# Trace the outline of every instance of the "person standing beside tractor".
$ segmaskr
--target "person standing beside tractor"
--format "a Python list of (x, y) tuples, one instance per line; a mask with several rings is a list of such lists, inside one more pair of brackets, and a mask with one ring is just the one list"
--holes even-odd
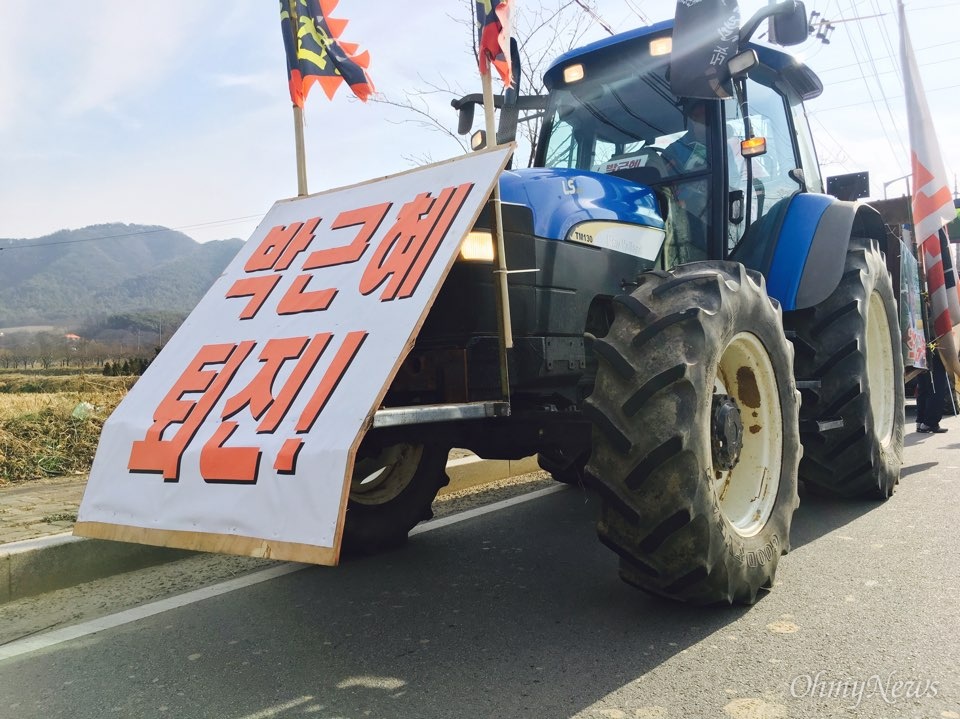
[(927, 357), (929, 370), (919, 375), (916, 393), (917, 403), (917, 417), (916, 432), (921, 433), (946, 433), (948, 429), (940, 426), (944, 410), (944, 402), (950, 390), (946, 371), (934, 344), (928, 347)]

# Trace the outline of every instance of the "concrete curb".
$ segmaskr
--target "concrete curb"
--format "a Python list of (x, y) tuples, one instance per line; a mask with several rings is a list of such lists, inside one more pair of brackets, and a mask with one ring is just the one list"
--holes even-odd
[(101, 578), (190, 556), (193, 552), (143, 545), (79, 538), (67, 533), (0, 545), (0, 604), (79, 584)]
[(441, 496), (503, 479), (538, 471), (540, 470), (535, 456), (525, 458), (518, 460), (484, 460), (474, 455), (448, 461), (446, 469), (451, 482), (439, 492)]
[[(192, 556), (195, 552), (145, 545), (75, 537), (68, 532), (55, 535), (0, 545), (0, 604), (88, 582), (93, 580)], [(448, 461), (447, 469), (451, 482), (440, 494), (448, 494), (499, 480), (539, 470), (535, 456), (517, 460), (482, 460), (474, 455)]]

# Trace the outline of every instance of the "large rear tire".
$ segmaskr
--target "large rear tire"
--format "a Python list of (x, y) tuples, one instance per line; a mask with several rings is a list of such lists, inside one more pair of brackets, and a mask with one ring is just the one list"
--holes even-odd
[[(886, 498), (893, 494), (902, 466), (904, 427), (904, 397), (903, 364), (897, 305), (888, 270), (875, 240), (857, 237), (851, 239), (840, 284), (825, 302), (812, 308), (784, 314), (784, 326), (795, 333), (795, 375), (802, 380), (820, 380), (820, 389), (804, 390), (801, 419), (808, 430), (803, 433), (804, 456), (800, 464), (800, 478), (815, 489), (838, 496)], [(843, 419), (844, 428), (818, 432), (816, 422)]]
[(783, 333), (779, 310), (767, 296), (763, 277), (735, 263), (701, 263), (679, 266), (669, 273), (645, 273), (633, 295), (617, 298), (614, 324), (606, 337), (597, 340), (594, 348), (600, 360), (595, 390), (584, 408), (593, 423), (593, 451), (587, 469), (602, 498), (599, 538), (619, 555), (622, 579), (654, 594), (697, 604), (754, 603), (761, 587), (771, 587), (780, 555), (788, 551), (791, 519), (797, 504), (797, 466), (799, 458), (798, 397), (792, 373), (792, 350)]
[(343, 552), (349, 555), (372, 554), (399, 546), (406, 542), (409, 531), (417, 524), (432, 517), (431, 505), (440, 489), (450, 482), (445, 469), (449, 449), (443, 446), (428, 444), (404, 444), (392, 445), (371, 451), (361, 446), (354, 468), (342, 540)]

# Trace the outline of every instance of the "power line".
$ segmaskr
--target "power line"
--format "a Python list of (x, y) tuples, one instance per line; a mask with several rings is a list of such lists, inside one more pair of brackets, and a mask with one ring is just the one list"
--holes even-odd
[[(896, 148), (887, 127), (884, 123), (880, 109), (880, 104), (875, 95), (868, 77), (868, 73), (855, 42), (851, 42), (851, 48), (868, 94), (878, 122), (892, 154), (897, 155)], [(871, 48), (862, 24), (857, 17), (847, 20), (844, 16), (843, 11), (838, 5), (838, 12), (841, 18), (840, 22), (856, 21), (855, 26), (859, 32), (867, 56), (867, 60), (876, 80), (879, 91), (891, 123), (892, 131), (897, 129), (886, 93), (881, 82), (877, 76), (877, 69)], [(904, 157), (908, 156), (906, 149), (895, 131), (894, 133)], [(855, 12), (852, 3), (850, 10)]]
[[(926, 63), (918, 63), (917, 67), (926, 67), (949, 62), (960, 60), (960, 55), (951, 57)], [(862, 79), (861, 77), (853, 77), (829, 82), (831, 86), (856, 81)], [(896, 69), (886, 70), (879, 73), (881, 75), (885, 75), (897, 72), (898, 76), (900, 74), (899, 64)]]
[(141, 230), (137, 231), (69, 240), (32, 244), (19, 244), (0, 247), (0, 251), (18, 249), (30, 249), (72, 244), (153, 234), (163, 232), (184, 230), (219, 225), (227, 225), (255, 219), (260, 220), (265, 215), (259, 214), (240, 217), (217, 220), (169, 228), (163, 227), (147, 230)]
[(574, 0), (585, 12), (605, 30), (612, 36), (616, 34), (611, 27), (604, 21), (600, 15), (582, 0)]
[[(855, 62), (839, 66), (817, 70), (818, 75), (842, 69), (846, 69), (857, 65), (857, 63)], [(917, 48), (914, 52), (918, 52), (948, 45), (956, 45), (956, 41), (954, 40), (928, 46), (921, 48)], [(892, 57), (880, 58), (883, 59), (893, 59)]]
[[(818, 118), (807, 112), (808, 118), (816, 122), (820, 127), (822, 131), (836, 146), (837, 152), (835, 152), (836, 162), (842, 166), (845, 170), (849, 170), (843, 158), (844, 157), (854, 163), (859, 165), (855, 158), (850, 155), (845, 145), (839, 141), (833, 136), (825, 125)], [(820, 164), (828, 164), (830, 163), (824, 162)]]
[[(819, 114), (825, 112), (865, 105), (873, 101), (870, 100), (825, 108), (821, 108), (811, 112), (810, 114)], [(948, 86), (936, 88), (927, 91), (928, 94), (945, 90), (954, 89), (960, 87), (960, 84), (957, 84)], [(901, 99), (905, 97), (905, 95), (898, 95), (892, 96), (888, 99)]]
[[(885, 22), (878, 20), (878, 25), (888, 53), (886, 57), (891, 59), (898, 54), (889, 35), (888, 28)], [(903, 84), (902, 71), (899, 63), (894, 61), (893, 66), (901, 85)], [(879, 14), (880, 10), (879, 0), (871, 0), (871, 4)], [(891, 7), (895, 11), (896, 7)]]
[(639, 7), (635, 0), (625, 0), (627, 6), (644, 24), (651, 25), (652, 21)]
[(910, 6), (906, 8), (908, 11), (913, 12), (946, 8), (956, 9), (956, 4), (957, 3), (953, 2), (923, 7)]

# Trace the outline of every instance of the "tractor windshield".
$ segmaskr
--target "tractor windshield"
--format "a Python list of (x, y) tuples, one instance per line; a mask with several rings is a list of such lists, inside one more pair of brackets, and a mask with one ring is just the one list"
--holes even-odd
[(707, 169), (709, 155), (708, 138), (704, 122), (704, 106), (695, 102), (684, 105), (671, 93), (661, 65), (624, 73), (622, 66), (616, 76), (600, 74), (553, 91), (553, 111), (542, 160), (546, 167), (575, 168), (621, 176), (646, 184), (654, 184), (662, 179)]

